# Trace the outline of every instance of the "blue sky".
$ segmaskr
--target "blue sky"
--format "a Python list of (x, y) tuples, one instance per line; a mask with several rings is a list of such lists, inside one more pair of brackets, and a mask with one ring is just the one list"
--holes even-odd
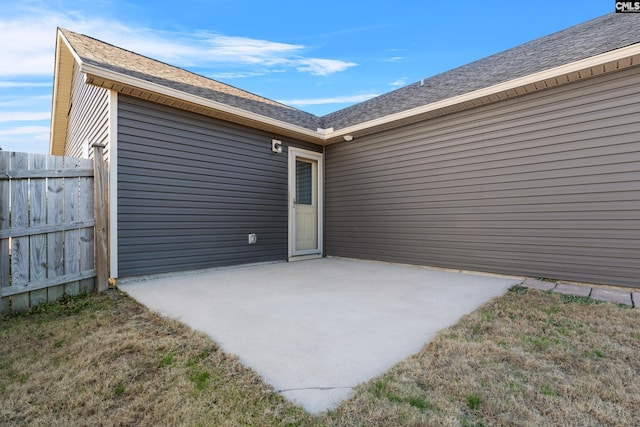
[(503, 1), (347, 1), (324, 0), (320, 2), (282, 0), (278, 1), (210, 0), (155, 1), (63, 0), (30, 1), (0, 0), (0, 147), (9, 151), (47, 153), (48, 148), (56, 27), (63, 27), (198, 73), (318, 115), (322, 115), (523, 43), (613, 11), (615, 2), (607, 0), (511, 2)]

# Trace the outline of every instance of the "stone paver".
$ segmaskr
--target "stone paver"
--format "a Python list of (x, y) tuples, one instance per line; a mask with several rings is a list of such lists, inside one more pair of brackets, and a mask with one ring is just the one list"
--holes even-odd
[(524, 287), (545, 291), (553, 290), (556, 286), (555, 282), (544, 281), (536, 279), (530, 278), (526, 278), (522, 285)]
[(567, 295), (571, 295), (585, 297), (590, 297), (597, 300), (615, 303), (622, 304), (640, 309), (640, 291), (636, 291), (609, 289), (587, 286), (589, 285), (579, 285), (563, 282), (553, 282), (530, 278), (526, 278), (519, 286), (545, 291), (551, 291)]
[(569, 295), (573, 295), (577, 296), (588, 297), (591, 292), (591, 288), (587, 286), (580, 286), (566, 283), (562, 282), (558, 282), (557, 286), (553, 290), (553, 292)]
[(598, 300), (628, 305), (629, 306), (633, 306), (631, 294), (629, 291), (613, 290), (597, 288), (593, 288), (591, 294), (591, 298)]

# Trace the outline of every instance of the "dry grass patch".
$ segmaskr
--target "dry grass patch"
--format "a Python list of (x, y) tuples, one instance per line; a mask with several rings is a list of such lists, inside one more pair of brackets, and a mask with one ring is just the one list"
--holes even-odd
[(176, 322), (162, 318), (148, 311), (118, 291), (109, 291), (103, 294), (69, 299), (61, 303), (42, 306), (27, 314), (0, 320), (0, 426), (37, 425), (59, 426), (84, 425), (272, 425), (296, 424), (313, 418), (301, 409), (287, 402), (253, 372), (241, 365), (236, 359), (221, 352), (210, 339)]
[(66, 300), (61, 303), (43, 306), (25, 315), (0, 319), (0, 425), (151, 425), (256, 426), (279, 425), (322, 426), (405, 425), (464, 426), (539, 425), (636, 425), (640, 417), (640, 310), (587, 299), (516, 288), (482, 307), (439, 335), (419, 353), (398, 364), (386, 374), (359, 386), (350, 400), (317, 418), (288, 402), (235, 359), (221, 352), (210, 339), (174, 321), (156, 316), (118, 291)]
[(569, 425), (592, 426), (612, 425), (629, 426), (636, 425), (640, 419), (640, 380), (640, 310), (584, 298), (571, 297), (514, 287), (503, 297), (466, 316), (455, 326), (444, 331), (418, 354), (403, 361), (386, 374), (359, 387), (354, 397), (333, 413), (333, 420), (339, 425), (449, 425), (456, 426)]

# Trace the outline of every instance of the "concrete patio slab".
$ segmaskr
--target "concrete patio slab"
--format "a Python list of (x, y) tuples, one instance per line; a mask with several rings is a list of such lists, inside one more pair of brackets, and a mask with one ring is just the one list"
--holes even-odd
[(417, 352), (442, 329), (454, 324), (463, 316), (522, 281), (522, 279), (460, 273), (383, 263), (330, 258), (298, 262), (249, 266), (131, 282), (120, 283), (118, 287), (152, 310), (176, 319), (211, 336), (226, 352), (236, 355), (240, 361), (257, 372), (287, 398), (300, 404), (307, 410), (316, 414), (336, 406), (341, 400), (348, 398), (354, 386), (383, 373), (399, 361)]

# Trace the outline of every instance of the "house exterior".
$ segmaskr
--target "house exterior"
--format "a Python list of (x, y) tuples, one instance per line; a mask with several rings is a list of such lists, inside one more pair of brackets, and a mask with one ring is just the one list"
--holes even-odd
[(110, 275), (115, 278), (238, 264), (335, 256), (640, 287), (640, 14), (609, 14), (319, 118), (311, 114), (67, 30), (58, 30), (50, 154), (88, 156), (88, 143), (103, 143), (110, 166)]

